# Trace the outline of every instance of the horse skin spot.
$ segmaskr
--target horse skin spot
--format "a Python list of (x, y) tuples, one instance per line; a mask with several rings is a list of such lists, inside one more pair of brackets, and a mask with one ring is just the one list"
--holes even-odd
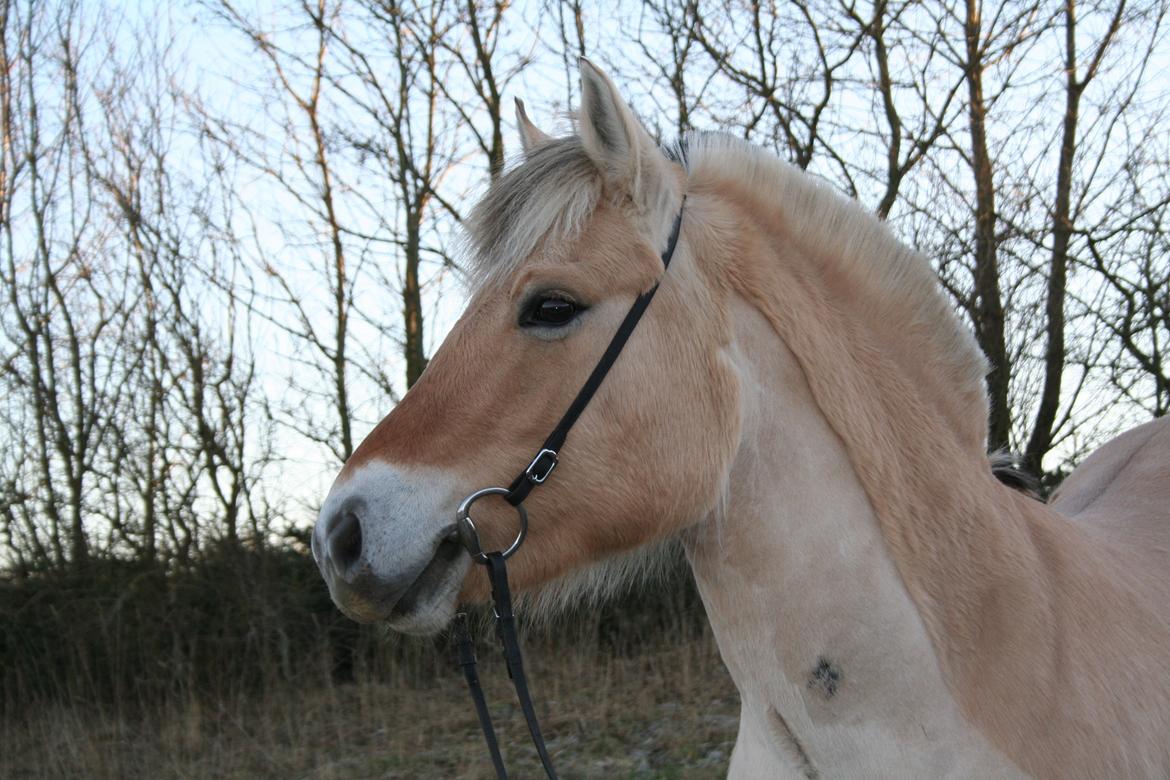
[(842, 680), (841, 670), (824, 656), (817, 658), (817, 663), (809, 676), (807, 687), (811, 690), (818, 691), (827, 699), (832, 698), (837, 692)]

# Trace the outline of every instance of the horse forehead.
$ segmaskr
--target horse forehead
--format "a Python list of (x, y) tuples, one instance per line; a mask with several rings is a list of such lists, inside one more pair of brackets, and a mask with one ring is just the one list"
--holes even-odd
[(644, 272), (656, 275), (662, 270), (659, 259), (621, 210), (611, 206), (599, 206), (574, 237), (549, 237), (514, 271), (511, 289), (513, 293), (523, 288), (531, 279), (558, 273), (577, 279), (571, 279), (594, 289), (590, 291), (601, 294), (606, 286), (618, 285), (627, 280), (641, 283)]

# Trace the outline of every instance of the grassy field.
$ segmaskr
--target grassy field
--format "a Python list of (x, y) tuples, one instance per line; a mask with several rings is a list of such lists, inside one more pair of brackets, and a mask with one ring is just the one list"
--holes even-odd
[[(410, 679), (341, 685), (319, 684), (230, 701), (191, 699), (165, 705), (135, 707), (133, 713), (112, 707), (98, 708), (81, 702), (35, 708), (0, 723), (0, 778), (490, 778), (491, 767), (460, 672), (452, 666), (450, 674), (427, 680)], [(563, 778), (717, 778), (725, 775), (738, 720), (738, 698), (708, 635), (673, 646), (660, 641), (621, 656), (549, 649), (538, 645), (528, 649), (527, 660), (538, 710), (557, 768)], [(521, 779), (542, 776), (498, 653), (486, 645), (480, 648), (481, 674), (512, 777)]]

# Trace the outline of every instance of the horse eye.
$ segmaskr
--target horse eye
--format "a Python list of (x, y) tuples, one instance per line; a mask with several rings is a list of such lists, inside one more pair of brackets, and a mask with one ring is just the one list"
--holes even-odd
[(557, 327), (568, 324), (580, 312), (580, 307), (574, 302), (560, 297), (547, 297), (537, 299), (529, 309), (522, 325), (535, 325)]

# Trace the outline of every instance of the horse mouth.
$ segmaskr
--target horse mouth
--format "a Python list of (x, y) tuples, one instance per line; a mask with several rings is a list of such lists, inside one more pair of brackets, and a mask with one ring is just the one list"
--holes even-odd
[(450, 620), (454, 612), (454, 604), (470, 560), (459, 542), (445, 536), (438, 544), (431, 559), (393, 605), (385, 621), (393, 630), (414, 634), (430, 634), (442, 629)]

